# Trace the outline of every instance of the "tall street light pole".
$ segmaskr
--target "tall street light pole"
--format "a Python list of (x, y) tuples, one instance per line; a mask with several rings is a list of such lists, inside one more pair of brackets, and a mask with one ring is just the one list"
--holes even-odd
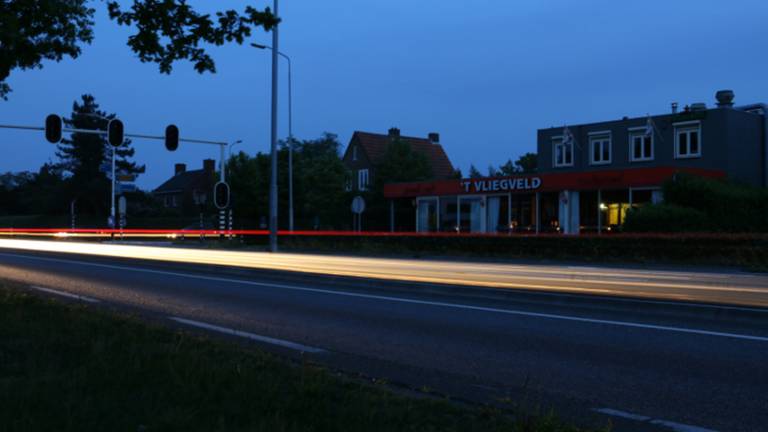
[[(277, 252), (278, 246), (277, 240), (278, 204), (277, 181), (277, 133), (278, 117), (277, 108), (278, 102), (277, 98), (278, 86), (278, 29), (279, 25), (277, 22), (272, 29), (273, 40), (272, 47), (272, 79), (271, 120), (271, 162), (270, 191), (269, 202), (270, 206), (269, 235), (269, 246), (271, 252)], [(279, 19), (278, 6), (278, 0), (274, 0), (274, 16)]]
[(288, 65), (288, 101), (289, 111), (288, 115), (289, 135), (288, 141), (289, 155), (288, 165), (289, 199), (289, 231), (294, 231), (293, 180), (293, 145), (292, 122), (292, 63), (290, 57), (282, 52), (276, 50), (269, 46), (260, 44), (252, 43), (251, 46), (260, 49), (268, 49), (275, 52), (286, 60)]

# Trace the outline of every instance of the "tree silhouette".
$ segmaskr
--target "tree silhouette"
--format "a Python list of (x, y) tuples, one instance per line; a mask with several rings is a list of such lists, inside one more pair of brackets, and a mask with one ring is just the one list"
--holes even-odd
[[(63, 139), (57, 147), (56, 155), (59, 160), (57, 167), (67, 174), (71, 195), (91, 204), (86, 210), (99, 211), (105, 208), (110, 187), (109, 180), (106, 173), (101, 170), (101, 166), (111, 162), (113, 147), (106, 141), (106, 136), (82, 133), (71, 133), (70, 138)], [(100, 109), (93, 96), (86, 94), (81, 97), (81, 101), (73, 102), (73, 111), (70, 118), (64, 118), (64, 124), (69, 128), (106, 131), (109, 120), (114, 119), (116, 114), (108, 114)], [(123, 145), (115, 149), (116, 159), (116, 170), (132, 174), (139, 174), (145, 172), (145, 166), (140, 166), (130, 160), (134, 155), (135, 151), (131, 146), (131, 140), (126, 140)]]
[[(247, 5), (241, 14), (233, 9), (215, 13), (215, 19), (207, 14), (199, 14), (183, 0), (134, 0), (129, 10), (123, 10), (117, 1), (106, 2), (110, 18), (120, 25), (135, 26), (137, 32), (129, 37), (127, 45), (138, 55), (140, 61), (158, 63), (161, 73), (170, 73), (175, 62), (179, 60), (190, 60), (198, 72), (216, 72), (215, 63), (202, 45), (206, 44), (219, 46), (229, 42), (243, 43), (246, 37), (250, 36), (253, 28), (262, 27), (268, 31), (277, 21), (268, 8), (261, 11)], [(93, 29), (95, 9), (88, 6), (97, 0), (9, 0), (0, 2), (0, 88), (0, 97), (6, 98), (10, 88), (5, 81), (14, 69), (41, 68), (44, 60), (60, 61), (66, 57), (77, 58), (81, 53), (83, 44), (90, 44), (94, 37)]]

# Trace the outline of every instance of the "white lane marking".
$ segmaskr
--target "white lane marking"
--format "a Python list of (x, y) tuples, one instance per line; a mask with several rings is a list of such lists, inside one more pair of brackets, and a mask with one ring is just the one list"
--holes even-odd
[(718, 432), (712, 429), (703, 428), (698, 426), (689, 425), (660, 419), (654, 419), (648, 416), (637, 414), (627, 412), (610, 408), (595, 408), (593, 411), (608, 415), (652, 424), (666, 427), (671, 429), (676, 432)]
[(82, 262), (78, 261), (37, 257), (25, 257), (35, 260), (72, 263), (89, 266), (188, 278), (211, 281), (264, 287), (306, 292), (397, 302), (401, 303), (425, 305), (459, 309), (550, 319), (608, 325), (664, 331), (747, 340), (763, 342), (768, 342), (768, 337), (677, 327), (610, 320), (596, 319), (572, 316), (522, 311), (433, 301), (411, 299), (324, 289), (302, 287), (273, 283), (266, 283), (226, 278), (167, 271), (146, 269), (134, 267)]
[(718, 432), (714, 430), (691, 425), (684, 424), (663, 420), (654, 419), (650, 421), (650, 423), (667, 427), (677, 432)]
[(594, 411), (611, 416), (624, 418), (639, 421), (648, 421), (653, 418), (647, 416), (636, 414), (631, 413), (610, 408), (600, 408), (592, 410)]
[(198, 321), (171, 316), (168, 318), (180, 323), (196, 327), (236, 336), (241, 337), (260, 342), (266, 343), (304, 352), (315, 353), (323, 353), (325, 350), (285, 340), (259, 335), (252, 333), (214, 325)]
[(48, 288), (37, 286), (30, 286), (29, 288), (39, 291), (60, 296), (80, 300), (85, 302), (94, 303), (99, 303), (99, 300), (84, 296), (82, 296)]

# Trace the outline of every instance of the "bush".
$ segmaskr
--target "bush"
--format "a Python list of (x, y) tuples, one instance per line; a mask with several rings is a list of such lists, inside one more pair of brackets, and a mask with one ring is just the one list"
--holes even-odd
[(647, 205), (643, 207), (633, 209), (627, 213), (626, 220), (623, 227), (624, 231), (631, 232), (699, 232), (709, 230), (713, 225), (709, 217), (702, 211), (692, 208), (679, 206), (672, 204), (660, 204), (658, 205)]
[(680, 173), (665, 183), (663, 187), (665, 203), (658, 205), (647, 205), (629, 212), (623, 230), (630, 232), (768, 232), (768, 189), (739, 184), (723, 180), (718, 180)]

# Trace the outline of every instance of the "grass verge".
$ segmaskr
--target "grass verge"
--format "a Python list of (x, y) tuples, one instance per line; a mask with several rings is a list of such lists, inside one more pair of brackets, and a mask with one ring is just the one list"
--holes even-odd
[(292, 431), (577, 431), (550, 417), (524, 417), (513, 419), (507, 413), (491, 408), (468, 408), (439, 400), (403, 396), (385, 388), (338, 376), (311, 364), (295, 364), (241, 344), (212, 339), (143, 322), (137, 318), (45, 299), (0, 284), (0, 429), (4, 431), (237, 431), (241, 430)]

